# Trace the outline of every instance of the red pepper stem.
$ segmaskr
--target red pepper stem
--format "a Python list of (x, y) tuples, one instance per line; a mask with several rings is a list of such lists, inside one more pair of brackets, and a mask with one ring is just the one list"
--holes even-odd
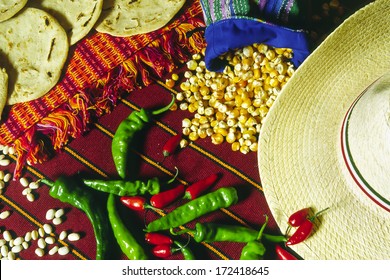
[(157, 115), (167, 111), (168, 110), (172, 107), (175, 102), (176, 99), (174, 95), (172, 93), (172, 98), (171, 102), (167, 105), (161, 108), (151, 112), (152, 115)]
[(170, 184), (174, 182), (177, 177), (179, 173), (179, 171), (177, 167), (175, 165), (176, 172), (173, 178), (172, 178), (166, 182), (166, 184)]
[(309, 218), (310, 221), (313, 222), (315, 218), (322, 214), (322, 213), (326, 211), (331, 207), (328, 207), (319, 211)]

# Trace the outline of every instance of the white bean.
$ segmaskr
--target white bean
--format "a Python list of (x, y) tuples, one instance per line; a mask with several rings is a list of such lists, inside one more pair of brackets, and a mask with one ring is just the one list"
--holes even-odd
[(8, 159), (3, 159), (1, 160), (0, 161), (0, 166), (8, 166), (10, 164), (10, 160)]
[(67, 232), (66, 231), (62, 231), (59, 236), (60, 241), (61, 240), (64, 240), (67, 236)]
[(58, 252), (59, 247), (57, 246), (55, 246), (49, 250), (49, 255), (53, 255)]
[(3, 232), (3, 237), (6, 241), (10, 242), (8, 241), (12, 240), (12, 236), (10, 232), (7, 230)]
[(22, 243), (22, 245), (25, 250), (29, 248), (29, 243), (25, 241)]
[(43, 228), (46, 234), (51, 234), (53, 231), (52, 226), (49, 224), (45, 224), (44, 223)]
[(68, 240), (71, 241), (76, 241), (80, 239), (80, 235), (77, 233), (70, 233), (68, 236)]
[(38, 239), (38, 240), (37, 244), (39, 248), (44, 249), (46, 247), (46, 243), (44, 239), (42, 238)]
[(35, 253), (36, 255), (40, 257), (44, 256), (44, 250), (40, 248), (36, 248)]
[(10, 260), (15, 260), (15, 253), (11, 251), (7, 253), (9, 254), (7, 256), (9, 261)]
[(45, 240), (46, 244), (50, 244), (50, 245), (55, 243), (55, 238), (50, 236), (48, 237), (46, 237)]
[(44, 237), (45, 233), (44, 229), (41, 227), (38, 229), (38, 233), (40, 237)]
[(62, 219), (60, 218), (54, 218), (52, 222), (53, 222), (54, 225), (58, 225), (62, 223)]
[(13, 253), (18, 253), (22, 251), (23, 249), (24, 248), (20, 245), (15, 245), (17, 246), (13, 246), (11, 250)]
[(24, 238), (22, 237), (16, 237), (18, 238), (14, 239), (14, 245), (20, 245), (24, 242)]
[(6, 244), (7, 243), (5, 239), (0, 239), (0, 247)]
[(26, 232), (25, 237), (24, 235), (24, 239), (27, 243), (28, 242), (31, 240), (32, 236), (31, 232)]
[(55, 213), (55, 218), (59, 218), (63, 216), (65, 212), (64, 213), (64, 209), (60, 208), (62, 209), (58, 209)]
[(58, 254), (63, 255), (65, 255), (69, 253), (69, 247), (65, 246), (61, 247), (58, 249)]
[(9, 146), (9, 151), (8, 151), (10, 155), (14, 155), (16, 151), (15, 148), (16, 147), (11, 146), (10, 148)]
[(8, 146), (4, 146), (3, 150), (3, 154), (5, 155), (9, 153), (9, 147)]
[(38, 239), (38, 235), (39, 235), (37, 230), (33, 230), (31, 233), (31, 237), (33, 240), (37, 240)]
[(11, 173), (8, 173), (4, 175), (3, 181), (7, 183), (8, 182), (10, 181), (12, 177)]
[(34, 189), (38, 189), (39, 187), (39, 186), (38, 182), (34, 182), (36, 181), (32, 182), (29, 184), (29, 188)]
[(11, 213), (11, 212), (7, 210), (0, 213), (0, 219), (4, 220), (5, 219), (9, 217)]
[(33, 193), (28, 193), (27, 196), (26, 195), (28, 201), (33, 202), (35, 199), (35, 197)]
[(23, 187), (27, 187), (29, 184), (29, 182), (27, 178), (23, 177), (21, 178), (20, 178), (19, 182), (20, 180), (20, 182)]
[(4, 179), (4, 175), (5, 175), (3, 170), (0, 170), (0, 180), (3, 180)]
[(14, 245), (14, 239), (11, 239), (8, 243), (9, 247), (11, 247), (11, 249)]
[(9, 250), (7, 245), (2, 245), (0, 251), (1, 251), (1, 255), (4, 257), (7, 257)]
[(53, 209), (49, 209), (46, 213), (46, 219), (48, 220), (52, 220), (55, 216), (55, 212), (57, 212)]
[(3, 189), (5, 187), (5, 183), (4, 180), (3, 182), (1, 178), (0, 183), (0, 189)]

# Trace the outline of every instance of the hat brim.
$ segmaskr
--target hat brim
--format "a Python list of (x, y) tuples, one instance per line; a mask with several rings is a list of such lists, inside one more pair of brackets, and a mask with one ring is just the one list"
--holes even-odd
[(340, 144), (340, 133), (343, 120), (350, 106), (365, 89), (376, 80), (390, 70), (390, 2), (386, 0), (377, 0), (358, 11), (341, 24), (304, 62), (286, 85), (270, 110), (260, 133), (258, 159), (261, 182), (268, 203), (272, 213), (282, 232), (286, 231), (288, 216), (302, 208), (311, 207), (315, 211), (331, 207), (316, 220), (313, 234), (305, 242), (291, 246), (303, 259), (325, 260), (386, 259), (390, 259), (390, 213), (376, 204), (359, 189), (349, 175), (342, 158)]

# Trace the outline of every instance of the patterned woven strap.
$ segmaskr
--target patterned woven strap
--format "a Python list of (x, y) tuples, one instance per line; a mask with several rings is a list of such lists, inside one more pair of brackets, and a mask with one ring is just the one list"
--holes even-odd
[(204, 17), (206, 25), (210, 25), (210, 24), (223, 19), (228, 19), (232, 17), (242, 16), (246, 16), (249, 14), (250, 8), (249, 0), (200, 0), (203, 9)]

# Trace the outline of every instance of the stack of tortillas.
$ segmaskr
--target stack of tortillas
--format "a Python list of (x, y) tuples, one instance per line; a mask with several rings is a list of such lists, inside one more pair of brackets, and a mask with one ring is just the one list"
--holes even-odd
[(36, 0), (32, 1), (22, 0), (0, 0), (0, 117), (5, 105), (12, 105), (17, 103), (30, 101), (42, 96), (55, 86), (60, 77), (65, 65), (69, 51), (69, 47), (75, 44), (87, 35), (94, 28), (99, 32), (122, 37), (154, 31), (166, 25), (183, 6), (186, 0), (167, 0), (163, 1), (149, 0), (128, 1), (118, 0)]

